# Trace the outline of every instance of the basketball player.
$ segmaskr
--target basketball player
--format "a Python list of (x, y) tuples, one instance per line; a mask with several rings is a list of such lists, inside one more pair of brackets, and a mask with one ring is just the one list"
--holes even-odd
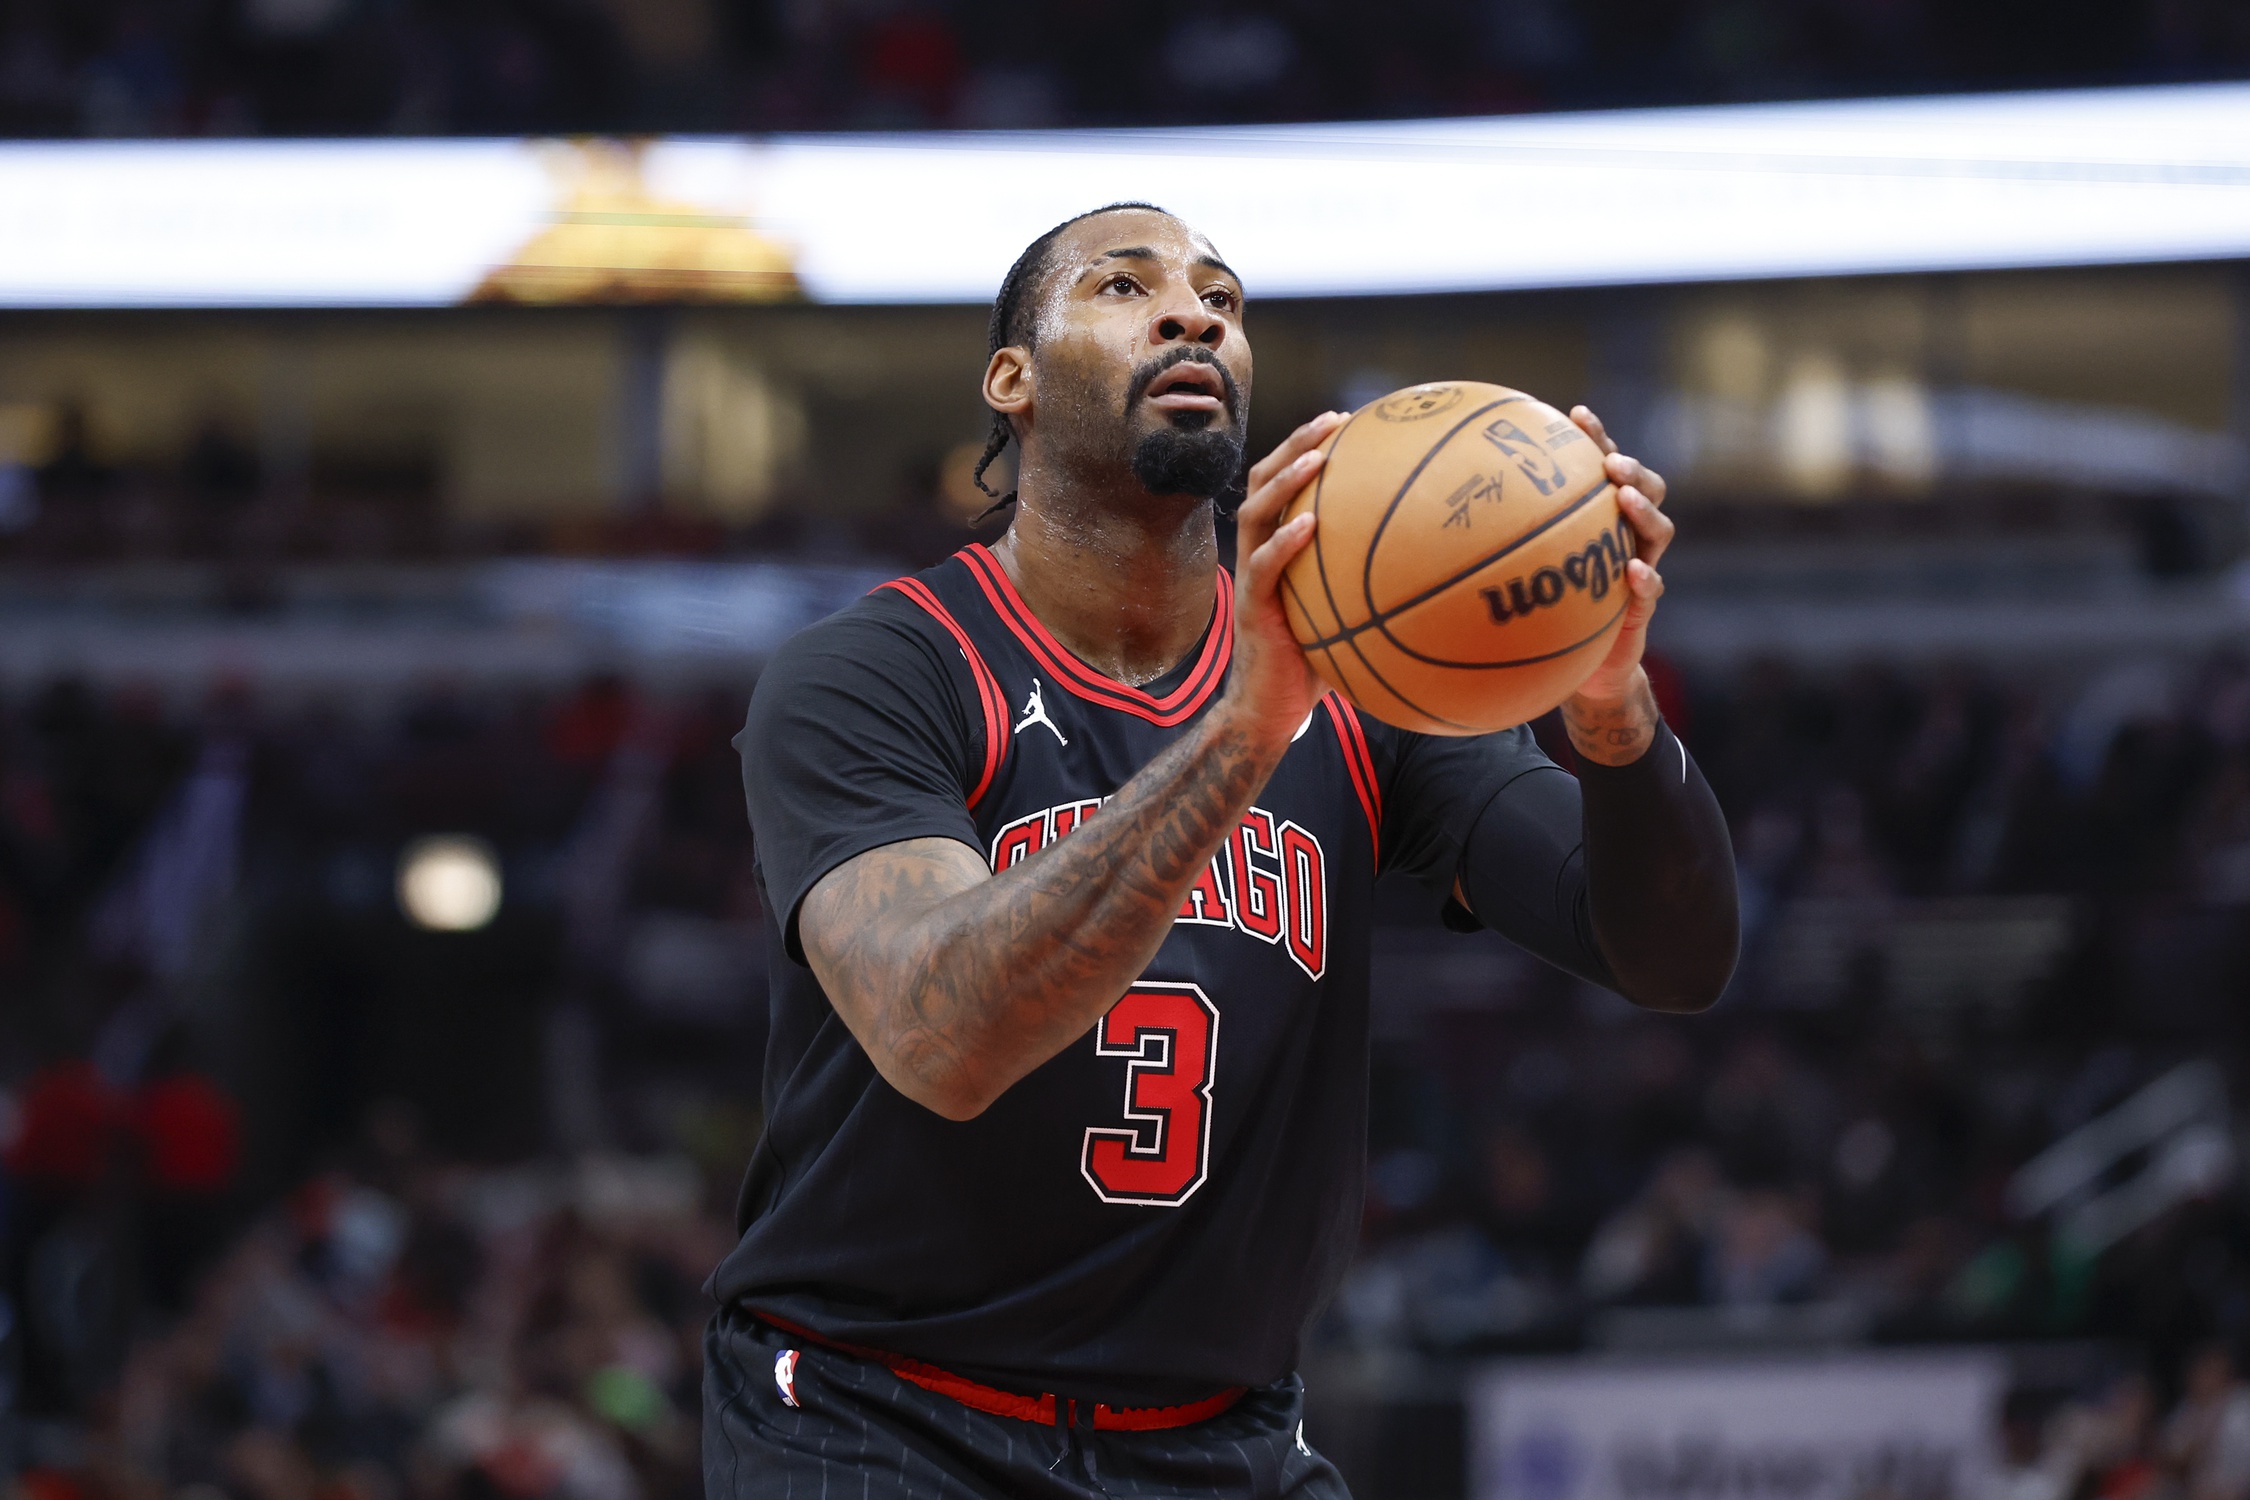
[(1737, 917), (1728, 834), (1701, 774), (1661, 721), (1639, 662), (1669, 536), (1660, 478), (1614, 448), (1583, 409), (1639, 540), (1617, 647), (1564, 710), (1581, 777), (1558, 770), (1520, 729), (1478, 738), (1427, 738), (1366, 719), (1323, 689), (1284, 623), (1277, 575), (1310, 536), (1310, 517), (1276, 527), (1341, 417), (1316, 418), (1249, 470), (1233, 577), (1218, 565), (1213, 505), (1239, 474), (1253, 370), (1239, 282), (1208, 241), (1162, 210), (1123, 204), (1071, 220), (1033, 243), (1006, 277), (994, 309), (984, 397), (1021, 456), (1012, 528), (797, 635), (762, 676), (739, 741), (774, 951), (763, 1135), (742, 1190), (739, 1244), (713, 1278), (721, 1310), (708, 1335), (706, 1473), (714, 1497), (1342, 1496), (1341, 1479), (1304, 1437), (1295, 1367), (1302, 1334), (1347, 1265), (1360, 1219), (1367, 1108), (1371, 885), (1385, 871), (1421, 882), (1457, 928), (1491, 927), (1566, 970), (1656, 1010), (1699, 1011), (1720, 994), (1734, 963)]

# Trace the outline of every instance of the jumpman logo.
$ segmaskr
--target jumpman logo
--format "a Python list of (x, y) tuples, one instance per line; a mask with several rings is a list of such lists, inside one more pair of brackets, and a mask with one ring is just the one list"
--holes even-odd
[(1014, 727), (1014, 733), (1019, 736), (1028, 728), (1036, 724), (1043, 725), (1051, 730), (1062, 745), (1067, 746), (1067, 738), (1047, 713), (1043, 705), (1042, 686), (1039, 679), (1035, 678), (1026, 705), (1024, 717)]

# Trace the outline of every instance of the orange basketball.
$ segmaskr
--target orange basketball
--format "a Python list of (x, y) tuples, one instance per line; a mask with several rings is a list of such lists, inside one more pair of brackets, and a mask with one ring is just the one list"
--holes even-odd
[(1283, 518), (1309, 508), (1319, 517), (1312, 541), (1285, 571), (1282, 594), (1293, 631), (1326, 681), (1358, 707), (1397, 726), (1446, 736), (1486, 732), (1527, 722), (1563, 702), (1599, 664), (1616, 636), (1628, 597), (1623, 575), (1635, 540), (1605, 473), (1602, 452), (1567, 416), (1519, 391), (1478, 382), (1440, 382), (1400, 390), (1357, 411), (1327, 440), (1328, 462)]

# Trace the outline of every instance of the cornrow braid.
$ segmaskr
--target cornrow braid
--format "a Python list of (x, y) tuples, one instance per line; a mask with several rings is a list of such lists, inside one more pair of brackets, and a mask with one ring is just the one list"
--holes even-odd
[[(1063, 232), (1084, 219), (1119, 211), (1150, 211), (1171, 217), (1168, 211), (1147, 202), (1123, 201), (1092, 209), (1059, 223), (1030, 243), (1007, 271), (995, 299), (988, 326), (988, 358), (1003, 348), (1018, 345), (1028, 348), (1035, 342), (1036, 321), (1027, 317), (1026, 302), (1029, 292), (1045, 279), (1052, 247)], [(986, 471), (1013, 438), (1013, 427), (1007, 415), (994, 410), (987, 443), (972, 476), (977, 488), (994, 500), (971, 524), (978, 525), (1016, 502), (1017, 492), (996, 493), (984, 481)]]

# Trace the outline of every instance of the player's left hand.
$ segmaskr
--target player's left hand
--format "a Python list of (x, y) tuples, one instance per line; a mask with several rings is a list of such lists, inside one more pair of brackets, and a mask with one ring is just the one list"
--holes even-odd
[(1636, 535), (1636, 554), (1626, 565), (1625, 580), (1629, 596), (1621, 628), (1606, 658), (1583, 683), (1574, 698), (1587, 706), (1617, 704), (1636, 694), (1641, 679), (1640, 664), (1646, 648), (1648, 627), (1665, 586), (1656, 566), (1675, 534), (1675, 524), (1661, 509), (1668, 488), (1662, 476), (1638, 460), (1622, 453), (1599, 419), (1587, 406), (1574, 406), (1570, 418), (1604, 451), (1606, 475), (1617, 488), (1619, 509)]

